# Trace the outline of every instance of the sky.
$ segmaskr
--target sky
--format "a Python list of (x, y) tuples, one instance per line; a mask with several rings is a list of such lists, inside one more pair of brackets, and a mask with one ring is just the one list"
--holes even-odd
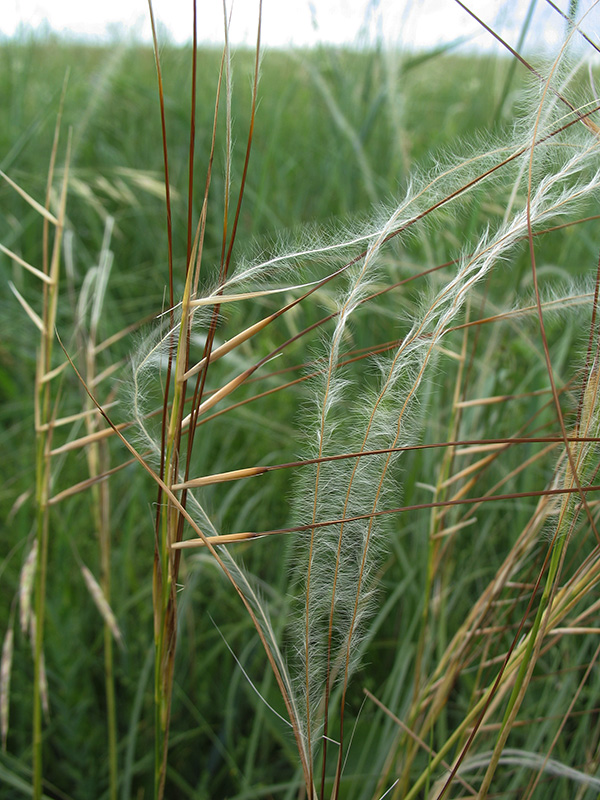
[[(454, 0), (263, 0), (263, 44), (268, 47), (313, 46), (320, 43), (341, 44), (371, 43), (376, 40), (413, 49), (427, 48), (467, 37), (469, 49), (493, 49), (492, 40)], [(13, 36), (21, 26), (37, 29), (46, 25), (59, 33), (102, 41), (116, 36), (132, 36), (146, 40), (150, 38), (147, 0), (2, 0), (3, 11), (0, 17), (0, 35)], [(531, 0), (466, 0), (469, 7), (515, 46)], [(526, 45), (554, 50), (564, 35), (565, 23), (545, 0), (534, 0), (535, 10)], [(173, 41), (183, 42), (190, 38), (192, 0), (153, 0), (155, 18)], [(227, 8), (232, 9), (230, 40), (235, 44), (251, 44), (255, 41), (258, 0), (227, 0)], [(199, 22), (198, 35), (202, 42), (223, 43), (223, 13), (221, 0), (197, 0)], [(587, 33), (597, 42), (600, 37), (600, 2), (594, 7), (596, 0), (579, 0), (580, 15), (590, 10), (583, 24)], [(556, 5), (566, 12), (569, 0), (555, 0)]]

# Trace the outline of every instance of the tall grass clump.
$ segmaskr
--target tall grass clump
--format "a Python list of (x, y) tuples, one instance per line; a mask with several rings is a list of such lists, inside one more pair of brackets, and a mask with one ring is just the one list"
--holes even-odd
[[(372, 798), (519, 797), (587, 798), (598, 794), (598, 601), (597, 445), (600, 426), (597, 205), (600, 184), (600, 143), (593, 32), (598, 10), (569, 5), (562, 46), (546, 61), (517, 49), (479, 20), (507, 51), (503, 57), (368, 50), (263, 53), (259, 6), (255, 50), (232, 53), (226, 5), (222, 51), (197, 47), (202, 12), (194, 3), (191, 49), (162, 48), (150, 4), (154, 46), (75, 51), (33, 40), (2, 45), (11, 81), (2, 89), (19, 122), (2, 163), (2, 267), (5, 278), (0, 383), (5, 393), (3, 445), (13, 462), (3, 478), (4, 641), (0, 666), (1, 777), (8, 797)], [(50, 115), (27, 91), (16, 92), (18, 73), (33, 71), (40, 52), (51, 75), (58, 52), (91, 64), (87, 86), (69, 75)], [(52, 130), (45, 181), (28, 152)], [(145, 106), (142, 119), (125, 114), (132, 102)], [(89, 99), (73, 113), (69, 96)]]

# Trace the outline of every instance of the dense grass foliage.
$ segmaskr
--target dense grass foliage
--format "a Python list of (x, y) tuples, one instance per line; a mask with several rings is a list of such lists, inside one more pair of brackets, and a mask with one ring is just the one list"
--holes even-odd
[[(302, 708), (291, 722), (256, 626), (207, 547), (184, 551), (177, 569), (177, 647), (171, 688), (152, 674), (171, 606), (157, 610), (160, 591), (156, 484), (117, 437), (94, 439), (103, 423), (70, 364), (53, 381), (46, 406), (39, 372), (66, 363), (58, 341), (48, 353), (8, 281), (45, 323), (52, 300), (40, 292), (40, 279), (0, 252), (0, 422), (2, 451), (0, 493), (0, 631), (15, 631), (10, 686), (2, 679), (2, 714), (10, 714), (0, 769), (1, 797), (15, 798), (32, 791), (32, 731), (35, 698), (31, 621), (19, 628), (40, 509), (47, 513), (48, 539), (43, 648), (48, 697), (41, 748), (44, 796), (57, 798), (150, 797), (157, 791), (157, 698), (170, 707), (166, 798), (371, 798), (442, 797), (446, 773), (434, 758), (440, 750), (449, 765), (470, 745), (447, 797), (476, 796), (497, 756), (489, 797), (588, 798), (597, 796), (600, 672), (592, 667), (598, 654), (596, 501), (580, 488), (597, 484), (595, 448), (577, 439), (566, 456), (565, 436), (597, 440), (596, 271), (598, 252), (597, 203), (598, 133), (577, 118), (598, 105), (587, 64), (552, 75), (548, 64), (536, 64), (539, 78), (508, 58), (325, 49), (316, 52), (264, 52), (251, 154), (229, 277), (220, 290), (247, 297), (218, 307), (214, 349), (322, 282), (318, 289), (209, 367), (202, 400), (263, 359), (262, 366), (198, 420), (189, 478), (253, 467), (296, 464), (245, 480), (215, 481), (200, 489), (197, 523), (206, 534), (289, 531), (218, 547), (242, 587), (271, 622), (276, 662)], [(91, 391), (126, 438), (158, 473), (148, 438), (160, 442), (168, 346), (140, 385), (133, 378), (168, 330), (168, 262), (162, 140), (152, 49), (130, 44), (97, 47), (34, 39), (0, 44), (0, 169), (42, 206), (64, 84), (60, 139), (49, 207), (64, 224), (56, 331)], [(222, 258), (227, 169), (233, 178), (228, 233), (243, 170), (250, 123), (254, 52), (235, 52), (230, 102), (234, 139), (229, 153), (223, 87), (197, 291), (186, 294), (191, 50), (167, 46), (160, 52), (170, 169), (175, 297), (193, 299), (215, 292)], [(0, 244), (40, 269), (45, 259), (42, 215), (4, 179), (0, 184)], [(202, 213), (222, 52), (199, 50), (193, 232)], [(190, 326), (188, 368), (202, 359), (216, 297)], [(377, 555), (363, 576), (360, 557), (368, 535), (353, 517), (393, 509), (376, 519)], [(573, 107), (557, 104), (534, 134), (535, 112), (551, 103), (539, 94), (546, 79)], [(112, 470), (110, 478), (49, 505), (35, 494), (46, 478), (50, 498)], [(364, 622), (354, 637), (353, 596), (341, 581), (363, 583), (369, 595), (355, 600)], [(426, 191), (400, 214), (403, 197), (426, 187), (453, 164), (457, 172)], [(87, 410), (88, 416), (35, 434), (34, 417), (50, 422)], [(102, 585), (123, 640), (112, 644), (115, 626), (84, 564)], [(322, 657), (306, 695), (302, 677), (311, 654)], [(291, 251), (284, 263), (246, 275), (244, 269)], [(107, 736), (113, 725), (117, 778), (109, 776)], [(521, 226), (494, 250), (495, 236), (521, 214)], [(394, 460), (386, 453), (350, 459), (351, 452), (409, 448)], [(367, 234), (372, 238), (331, 253), (323, 248)], [(59, 199), (68, 160), (66, 213), (60, 218)], [(354, 259), (358, 265), (326, 283), (323, 278)], [(112, 723), (105, 710), (110, 683), (116, 699)], [(535, 261), (533, 265), (525, 211), (530, 205)], [(304, 620), (324, 631), (302, 640)], [(180, 417), (193, 408), (192, 381)], [(348, 686), (342, 678), (347, 661), (355, 671)], [(106, 348), (88, 348), (127, 330)], [(506, 160), (489, 181), (477, 177)], [(173, 382), (167, 402), (177, 409), (177, 390)], [(531, 144), (550, 133), (548, 148)], [(87, 434), (94, 443), (68, 447)], [(329, 744), (320, 741), (324, 717)]]

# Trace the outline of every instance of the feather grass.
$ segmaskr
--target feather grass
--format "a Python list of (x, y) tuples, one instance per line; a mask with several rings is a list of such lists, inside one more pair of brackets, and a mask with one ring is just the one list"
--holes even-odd
[[(53, 198), (55, 143), (45, 204), (1, 173), (26, 207), (43, 220), (41, 269), (10, 240), (0, 248), (18, 274), (42, 283), (41, 314), (22, 276), (10, 288), (41, 336), (35, 386), (37, 531), (29, 542), (18, 582), (20, 628), (10, 615), (0, 669), (0, 726), (4, 746), (9, 742), (8, 699), (16, 632), (33, 639), (33, 797), (42, 797), (42, 710), (49, 707), (45, 662), (47, 582), (53, 514), (64, 520), (90, 490), (89, 516), (99, 543), (99, 580), (80, 562), (85, 585), (102, 616), (109, 797), (130, 796), (146, 762), (135, 763), (136, 740), (154, 728), (154, 765), (147, 783), (157, 799), (179, 790), (191, 796), (260, 796), (258, 759), (272, 751), (295, 777), (263, 792), (307, 799), (445, 797), (457, 783), (468, 795), (521, 791), (534, 798), (545, 773), (593, 787), (594, 755), (564, 752), (559, 737), (595, 680), (588, 643), (597, 631), (598, 540), (597, 519), (598, 363), (597, 313), (599, 277), (572, 280), (560, 267), (561, 280), (544, 287), (540, 253), (547, 242), (562, 241), (565, 261), (574, 239), (589, 240), (594, 218), (584, 216), (599, 192), (597, 98), (579, 87), (580, 69), (570, 61), (568, 42), (586, 28), (589, 18), (573, 21), (554, 64), (535, 64), (509, 48), (531, 77), (517, 123), (435, 157), (430, 168), (413, 169), (405, 191), (355, 224), (294, 234), (245, 255), (240, 251), (260, 134), (261, 13), (258, 9), (246, 138), (239, 153), (234, 138), (235, 99), (228, 8), (223, 6), (224, 38), (205, 141), (199, 142), (197, 14), (194, 6), (189, 123), (185, 135), (187, 190), (176, 191), (177, 120), (170, 120), (168, 77), (151, 7), (165, 180), (159, 192), (153, 173), (135, 170), (89, 181), (69, 172), (68, 148), (57, 203)], [(151, 665), (147, 659), (134, 692), (121, 776), (118, 772), (120, 670), (139, 644), (120, 585), (124, 549), (111, 529), (111, 517), (127, 516), (127, 483), (135, 465), (156, 493), (150, 561), (154, 644), (153, 721), (143, 697)], [(125, 180), (166, 203), (164, 307), (118, 324), (117, 292), (112, 289), (123, 225), (99, 194), (137, 203)], [(303, 75), (325, 106), (336, 141), (358, 155), (358, 180), (373, 201), (381, 182), (368, 160), (368, 133), (336, 97), (334, 82), (346, 76), (311, 67)], [(80, 278), (69, 238), (65, 247), (67, 301), (59, 269), (68, 185), (102, 222), (99, 262)], [(227, 721), (207, 723), (175, 676), (187, 670), (217, 699), (227, 682)], [(186, 736), (195, 748), (195, 732), (182, 732), (182, 706), (192, 710), (213, 748), (196, 786), (191, 785)], [(547, 703), (559, 681), (561, 647), (569, 648), (582, 674), (567, 679), (556, 731)], [(213, 631), (196, 605), (209, 607), (212, 586), (219, 604), (232, 614)], [(247, 680), (252, 700), (244, 696), (244, 682), (207, 672), (212, 659), (223, 673), (230, 654)], [(88, 473), (58, 487), (60, 470), (85, 454)], [(380, 683), (355, 715), (355, 675)], [(589, 330), (584, 358), (556, 336), (561, 326), (578, 337)], [(204, 192), (195, 189), (199, 150), (207, 154)], [(151, 324), (128, 357), (125, 352), (142, 319)], [(507, 73), (495, 107), (505, 109), (513, 74)], [(257, 694), (264, 704), (249, 724), (243, 712)], [(241, 757), (233, 733), (237, 723), (247, 731)], [(220, 135), (224, 143), (222, 176), (214, 169)], [(524, 247), (529, 249), (530, 286), (523, 277)], [(228, 777), (217, 782), (215, 762), (226, 763)], [(129, 642), (126, 656), (112, 646), (122, 636)], [(240, 599), (248, 622), (228, 608)], [(369, 663), (380, 658), (390, 668), (387, 676)], [(56, 327), (64, 359), (52, 353)], [(207, 564), (216, 565), (225, 581), (207, 575)], [(519, 718), (525, 707), (540, 730)], [(80, 384), (84, 403), (72, 402)]]

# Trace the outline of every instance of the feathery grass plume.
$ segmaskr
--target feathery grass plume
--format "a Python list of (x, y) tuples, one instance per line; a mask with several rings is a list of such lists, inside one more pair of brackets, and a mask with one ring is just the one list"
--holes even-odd
[[(157, 319), (152, 329), (137, 343), (131, 359), (132, 381), (124, 386), (125, 398), (135, 426), (135, 432), (141, 451), (149, 451), (148, 458), (149, 462), (156, 466), (160, 464), (161, 450), (160, 419), (154, 420), (153, 416), (161, 397), (163, 375), (167, 369), (170, 357), (181, 334), (181, 322), (171, 323), (166, 314), (161, 314)], [(208, 320), (206, 312), (196, 309), (188, 320), (190, 337), (203, 335), (208, 327)], [(179, 309), (170, 312), (175, 318)]]
[[(588, 135), (572, 157), (560, 160), (551, 174), (542, 170), (528, 207), (517, 212), (494, 233), (485, 233), (472, 255), (462, 259), (455, 277), (427, 303), (392, 358), (379, 364), (382, 376), (372, 398), (338, 371), (340, 345), (350, 318), (369, 289), (375, 270), (376, 254), (389, 237), (419, 216), (412, 211), (413, 193), (399, 207), (366, 252), (362, 265), (354, 265), (348, 274), (349, 290), (339, 301), (335, 328), (327, 344), (315, 429), (315, 448), (309, 457), (319, 459), (335, 453), (394, 448), (414, 441), (410, 412), (424, 374), (440, 342), (475, 285), (499, 262), (505, 262), (511, 250), (531, 227), (535, 229), (569, 212), (600, 187), (600, 171), (588, 175), (598, 150), (598, 139)], [(369, 508), (374, 515), (385, 498), (387, 477), (395, 459), (391, 455), (358, 459), (353, 467), (339, 462), (317, 463), (308, 479), (304, 474), (303, 500), (296, 513), (303, 522), (341, 521), (323, 528), (310, 527), (302, 536), (305, 568), (304, 610), (298, 622), (296, 650), (300, 655), (299, 683), (304, 697), (306, 736), (312, 751), (322, 724), (327, 737), (327, 705), (333, 677), (342, 679), (344, 690), (353, 667), (353, 654), (358, 644), (361, 621), (369, 614), (371, 575), (385, 542), (375, 518), (355, 520)], [(347, 398), (362, 393), (360, 414)], [(427, 203), (428, 193), (413, 190), (414, 195)], [(458, 190), (449, 190), (445, 179), (445, 189), (449, 197)], [(540, 158), (546, 165), (547, 151)], [(521, 160), (530, 154), (520, 153)]]
[[(597, 152), (598, 144), (597, 137), (579, 141), (581, 149), (571, 158), (562, 160), (555, 168), (551, 175), (541, 175), (528, 194), (528, 205), (525, 223), (533, 225), (535, 217), (539, 220), (547, 219), (548, 214), (564, 214), (570, 203), (580, 201), (586, 194), (597, 191), (599, 178), (598, 173), (586, 175), (585, 161), (591, 153)], [(559, 542), (553, 549), (548, 578), (533, 628), (515, 651), (514, 657), (505, 663), (496, 683), (488, 688), (486, 695), (490, 701), (502, 678), (504, 691), (509, 687), (506, 681), (508, 674), (514, 674), (519, 663), (520, 668), (516, 677), (516, 683), (502, 727), (503, 735), (499, 738), (493, 757), (481, 790), (484, 794), (487, 792), (495, 764), (499, 763), (506, 736), (510, 730), (508, 717), (512, 712), (516, 713), (517, 696), (521, 699), (531, 675), (531, 669), (539, 653), (541, 640), (536, 639), (542, 616), (556, 587), (550, 589), (557, 574), (564, 545), (554, 536), (553, 541)], [(565, 509), (574, 504), (581, 510), (577, 494), (573, 494), (574, 478), (568, 479), (572, 469), (569, 464), (567, 471), (568, 494), (563, 495), (559, 517), (558, 531), (566, 525)], [(583, 393), (583, 397), (588, 397), (587, 403), (582, 400), (579, 417), (583, 419), (582, 407), (587, 407), (587, 423), (582, 426), (588, 429), (591, 416), (589, 397), (595, 394), (594, 386), (596, 382), (595, 376), (588, 381), (588, 389)], [(570, 463), (576, 463), (577, 473), (582, 463), (581, 454), (588, 449), (589, 444), (583, 443), (575, 446), (575, 458)], [(412, 797), (428, 778), (427, 771), (413, 787), (410, 796)], [(456, 770), (455, 768), (442, 788), (442, 794), (445, 792)], [(420, 730), (420, 736), (426, 735), (427, 725), (423, 724)], [(594, 376), (595, 372), (593, 365), (587, 375)], [(441, 751), (434, 761), (436, 765), (443, 754)], [(477, 703), (477, 714), (482, 707), (485, 712), (485, 706)], [(580, 478), (582, 486), (587, 482), (581, 473)], [(597, 431), (592, 430), (592, 437), (597, 436)], [(519, 223), (523, 225), (523, 214)], [(572, 530), (572, 525), (568, 522), (568, 527)], [(429, 725), (431, 716), (427, 715)], [(467, 744), (461, 756), (466, 752)]]
[[(463, 259), (454, 278), (430, 300), (392, 358), (381, 363), (382, 380), (370, 399), (365, 391), (365, 408), (359, 413), (348, 413), (343, 402), (349, 393), (347, 378), (339, 371), (340, 349), (351, 316), (375, 285), (378, 258), (384, 243), (459, 196), (481, 180), (489, 179), (498, 168), (512, 162), (517, 173), (514, 185), (523, 187), (523, 170), (519, 168), (530, 155), (525, 145), (518, 142), (450, 166), (426, 177), (421, 186), (413, 187), (384, 224), (339, 246), (327, 245), (280, 256), (250, 266), (244, 265), (218, 291), (224, 302), (233, 287), (238, 291), (230, 298), (238, 301), (240, 287), (249, 293), (260, 290), (259, 284), (272, 270), (296, 259), (321, 261), (322, 253), (346, 254), (347, 248), (367, 240), (370, 244), (362, 257), (342, 266), (350, 287), (337, 302), (335, 328), (327, 347), (316, 430), (316, 449), (311, 455), (318, 459), (334, 453), (396, 447), (414, 440), (409, 414), (425, 371), (444, 336), (475, 285), (527, 234), (528, 214), (535, 229), (564, 214), (572, 212), (577, 203), (598, 189), (598, 172), (585, 179), (597, 148), (597, 139), (588, 135), (572, 157), (561, 159), (561, 151), (548, 137), (553, 134), (549, 123), (535, 150), (539, 178), (528, 209), (513, 214), (497, 232), (484, 235), (472, 255)], [(314, 524), (334, 519), (349, 520), (316, 532), (313, 527), (307, 536), (306, 596), (300, 643), (295, 647), (300, 656), (300, 691), (307, 751), (311, 754), (323, 715), (323, 697), (329, 697), (331, 679), (336, 676), (346, 685), (353, 666), (353, 655), (358, 645), (361, 619), (367, 617), (371, 592), (370, 578), (383, 538), (378, 532), (379, 522), (351, 520), (370, 508), (374, 514), (382, 504), (394, 458), (384, 456), (358, 460), (354, 465), (318, 464), (308, 484), (310, 518)], [(152, 348), (141, 362), (144, 368), (156, 358), (161, 348)], [(551, 152), (555, 162), (553, 173), (545, 172)], [(212, 296), (194, 302), (197, 306), (217, 300)], [(171, 329), (161, 343), (176, 335), (178, 329)], [(295, 287), (285, 285), (277, 291), (289, 291)]]
[[(548, 774), (560, 778), (564, 778), (576, 784), (592, 787), (596, 790), (600, 789), (600, 779), (592, 775), (587, 774), (555, 759), (546, 759), (537, 753), (525, 751), (514, 748), (505, 748), (499, 760), (500, 765), (508, 765), (521, 766), (531, 770), (539, 769)], [(466, 774), (486, 766), (492, 754), (490, 750), (465, 759), (459, 770), (459, 774)]]
[[(528, 161), (532, 127), (540, 96), (539, 80), (531, 84), (528, 99), (509, 140), (474, 138), (471, 148), (437, 154), (428, 172), (413, 174), (406, 196), (397, 207), (382, 206), (373, 210), (369, 219), (361, 219), (359, 223), (328, 234), (321, 231), (304, 232), (291, 248), (281, 250), (282, 239), (277, 243), (279, 252), (266, 259), (250, 261), (244, 257), (240, 257), (227, 280), (218, 286), (219, 296), (227, 303), (229, 293), (236, 300), (241, 292), (284, 292), (332, 277), (339, 268), (342, 272), (366, 253), (365, 247), (379, 249), (384, 241), (410, 229), (419, 221), (428, 216), (428, 223), (436, 224), (431, 215), (437, 208), (454, 206), (477, 186), (486, 183), (491, 191), (491, 185), (512, 180), (512, 197), (506, 208), (507, 220), (519, 191), (525, 190), (524, 174)], [(572, 125), (586, 123), (586, 115), (597, 108), (593, 102), (581, 108), (570, 107), (566, 110), (559, 100), (561, 86), (546, 97), (537, 128), (538, 133), (533, 164), (535, 173), (541, 179), (547, 170), (555, 173), (561, 150), (585, 149), (596, 136), (588, 129), (574, 136)], [(193, 306), (214, 302), (216, 291), (191, 302)], [(564, 139), (568, 133), (561, 133), (563, 128), (568, 129), (569, 140)], [(298, 283), (298, 274), (302, 274), (302, 283)], [(280, 285), (273, 289), (274, 281)]]

